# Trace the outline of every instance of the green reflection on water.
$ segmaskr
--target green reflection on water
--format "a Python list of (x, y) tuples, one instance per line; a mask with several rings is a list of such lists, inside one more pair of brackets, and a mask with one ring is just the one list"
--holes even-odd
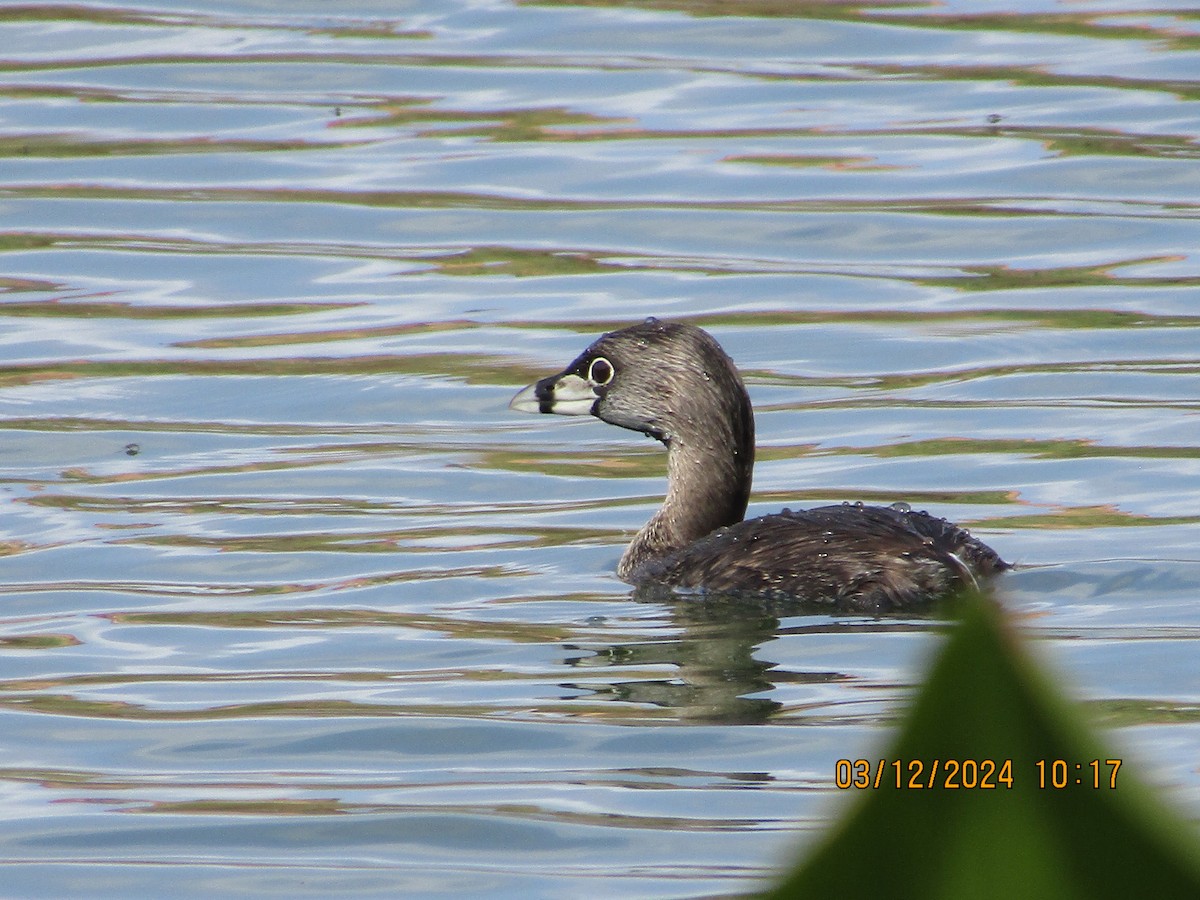
[(27, 634), (23, 635), (0, 636), (0, 650), (32, 650), (39, 651), (80, 645), (82, 641), (69, 634)]
[(40, 133), (0, 137), (0, 157), (33, 158), (61, 158), (223, 153), (231, 154), (348, 148), (360, 145), (365, 142), (316, 142), (298, 139), (281, 141), (222, 139), (207, 137), (184, 138), (171, 140), (147, 138), (120, 141), (96, 139), (72, 134), (50, 134)]
[(1010, 32), (1029, 34), (1067, 35), (1107, 40), (1157, 41), (1174, 50), (1194, 49), (1200, 45), (1200, 37), (1154, 20), (1187, 22), (1200, 17), (1195, 10), (1186, 8), (1154, 10), (1139, 9), (1087, 10), (1076, 12), (996, 12), (944, 13), (942, 3), (898, 0), (797, 0), (516, 0), (521, 6), (635, 8), (677, 12), (699, 17), (746, 17), (806, 19), (885, 24), (903, 27), (957, 31)]

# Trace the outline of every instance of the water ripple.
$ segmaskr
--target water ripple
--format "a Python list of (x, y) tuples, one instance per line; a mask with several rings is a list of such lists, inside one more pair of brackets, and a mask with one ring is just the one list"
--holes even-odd
[(710, 328), (742, 368), (758, 412), (759, 456), (751, 512), (848, 500), (909, 503), (967, 524), (1017, 563), (1001, 595), (1137, 766), (1196, 813), (1197, 638), (1197, 316), (1200, 128), (1194, 15), (1117, 3), (1052, 6), (619, 0), (519, 3), (292, 3), (284, 15), (253, 3), (197, 1), (184, 6), (20, 4), (0, 7), (0, 258), (0, 728), (0, 855), (12, 895), (707, 895), (754, 891), (796, 836), (828, 820), (834, 760), (868, 753), (895, 721), (943, 627), (936, 614), (872, 620), (774, 604), (668, 602), (632, 594), (611, 574), (622, 547), (662, 497), (662, 451), (600, 424), (513, 416), (506, 406), (515, 389), (566, 364), (596, 335), (654, 313)]

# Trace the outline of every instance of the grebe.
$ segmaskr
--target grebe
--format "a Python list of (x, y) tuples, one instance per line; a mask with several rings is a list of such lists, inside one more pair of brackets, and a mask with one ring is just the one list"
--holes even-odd
[(561, 372), (542, 379), (519, 392), (509, 404), (516, 411), (595, 416), (605, 422), (646, 434), (662, 442), (668, 450), (668, 488), (662, 506), (626, 547), (616, 574), (628, 583), (724, 593), (769, 595), (854, 610), (879, 612), (921, 605), (1010, 568), (993, 550), (956, 525), (899, 503), (888, 507), (847, 504), (781, 512), (743, 521), (750, 493), (755, 450), (753, 411), (738, 369), (713, 337), (698, 327), (652, 319), (602, 336)]

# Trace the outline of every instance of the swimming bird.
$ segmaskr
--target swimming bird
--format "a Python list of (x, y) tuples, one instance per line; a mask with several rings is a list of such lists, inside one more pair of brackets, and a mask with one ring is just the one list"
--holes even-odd
[(736, 367), (712, 335), (694, 325), (651, 319), (601, 336), (562, 371), (533, 383), (514, 396), (509, 407), (517, 411), (577, 416), (592, 415), (605, 422), (649, 435), (667, 448), (667, 492), (662, 506), (634, 537), (618, 563), (617, 575), (630, 584), (688, 591), (765, 595), (852, 610), (879, 612), (917, 607), (1009, 568), (996, 552), (956, 525), (900, 503), (885, 507), (853, 503), (779, 512), (744, 521), (751, 489), (756, 433), (750, 399)]

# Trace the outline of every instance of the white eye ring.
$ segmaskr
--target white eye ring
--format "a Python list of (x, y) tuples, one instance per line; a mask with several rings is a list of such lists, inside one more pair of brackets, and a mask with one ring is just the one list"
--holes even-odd
[(602, 386), (608, 384), (614, 376), (615, 371), (611, 363), (603, 357), (597, 357), (591, 361), (588, 370), (588, 380), (594, 384)]

